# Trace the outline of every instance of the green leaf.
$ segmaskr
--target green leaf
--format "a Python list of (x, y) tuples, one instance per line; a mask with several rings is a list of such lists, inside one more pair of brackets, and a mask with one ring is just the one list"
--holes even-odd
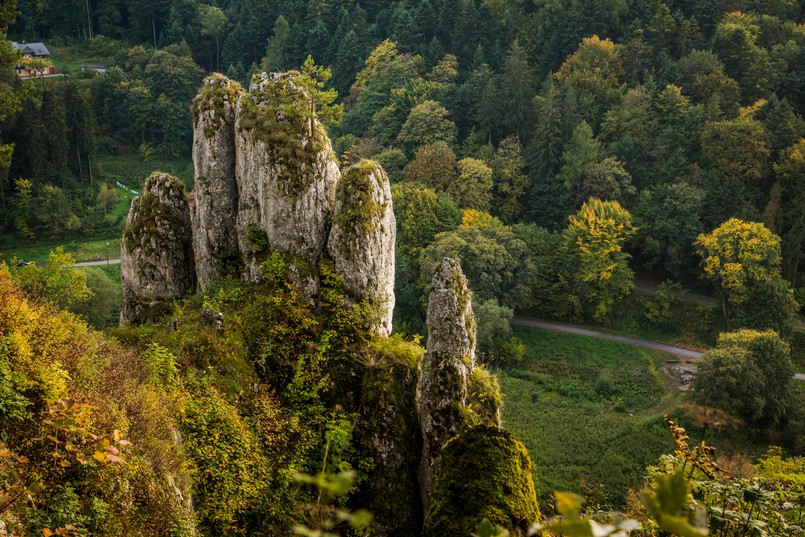
[(368, 528), (372, 522), (373, 516), (368, 510), (364, 509), (358, 509), (353, 513), (352, 517), (349, 522), (352, 527), (356, 529), (361, 529)]
[(745, 502), (752, 503), (758, 501), (761, 497), (761, 489), (756, 485), (752, 485), (754, 486), (749, 487), (743, 491), (743, 498)]
[(708, 529), (693, 527), (684, 512), (685, 503), (687, 499), (688, 485), (682, 469), (672, 475), (658, 477), (655, 482), (655, 493), (645, 493), (641, 496), (649, 514), (653, 516), (660, 528), (679, 537), (703, 537), (708, 535)]
[(556, 492), (555, 494), (557, 511), (565, 518), (579, 518), (581, 507), (584, 501), (584, 497), (577, 494), (566, 492)]
[(706, 537), (709, 533), (706, 528), (699, 529), (692, 526), (687, 518), (679, 516), (663, 515), (657, 519), (657, 521), (661, 528), (665, 531), (680, 537)]
[(474, 537), (508, 537), (509, 533), (506, 529), (496, 526), (486, 518), (483, 518), (476, 527), (476, 533), (471, 534)]
[(682, 511), (686, 500), (688, 490), (687, 481), (681, 469), (671, 476), (662, 476), (657, 478), (656, 487), (657, 496), (663, 513), (672, 514), (677, 514)]

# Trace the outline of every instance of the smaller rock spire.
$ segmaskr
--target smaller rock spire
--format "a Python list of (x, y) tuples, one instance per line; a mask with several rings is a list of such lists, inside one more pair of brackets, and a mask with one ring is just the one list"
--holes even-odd
[(434, 467), (441, 448), (445, 442), (458, 435), (468, 427), (466, 408), (471, 377), (475, 366), (476, 326), (471, 304), (471, 293), (459, 262), (445, 257), (435, 271), (432, 281), (427, 312), (428, 340), (420, 387), (420, 410), (423, 447), (419, 475), (421, 494), (425, 514), (430, 504)]
[(189, 208), (183, 185), (176, 177), (160, 172), (154, 172), (146, 180), (142, 196), (133, 199), (127, 219), (121, 246), (121, 280), (123, 288), (123, 298), (121, 306), (121, 324), (141, 324), (153, 321), (163, 314), (166, 302), (195, 290), (196, 282)]

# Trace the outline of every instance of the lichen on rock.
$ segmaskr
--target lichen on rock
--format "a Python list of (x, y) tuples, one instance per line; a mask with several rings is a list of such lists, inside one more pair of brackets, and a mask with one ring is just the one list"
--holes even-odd
[(419, 473), (421, 496), (425, 512), (427, 512), (431, 496), (433, 471), (439, 451), (445, 442), (464, 431), (469, 425), (466, 409), (469, 392), (468, 388), (475, 365), (475, 334), (476, 328), (471, 303), (471, 294), (459, 263), (453, 259), (445, 258), (436, 269), (432, 281), (427, 312), (428, 337), (427, 350), (420, 387), (420, 415), (423, 446)]
[(153, 172), (146, 180), (142, 195), (132, 201), (121, 243), (121, 280), (123, 288), (123, 298), (121, 306), (121, 324), (141, 324), (155, 320), (163, 313), (166, 302), (195, 290), (196, 282), (189, 207), (183, 184), (176, 178), (163, 172)]
[(493, 524), (507, 529), (512, 536), (525, 536), (530, 524), (540, 519), (531, 471), (531, 460), (525, 447), (509, 432), (496, 427), (479, 426), (470, 429), (447, 442), (442, 449), (435, 471), (432, 502), (425, 521), (423, 537), (433, 537), (470, 535), (483, 518), (489, 519)]
[(377, 312), (378, 318), (374, 328), (375, 334), (390, 335), (394, 302), (394, 283), (396, 227), (389, 181), (381, 166), (371, 161), (362, 161), (347, 170), (338, 183), (331, 228), (327, 245), (327, 251), (334, 264), (336, 272), (342, 275), (345, 288), (351, 299), (355, 301), (368, 300)]
[(195, 174), (195, 193), (194, 206), (191, 212), (197, 280), (202, 291), (217, 277), (224, 274), (240, 272), (240, 258), (237, 237), (238, 187), (235, 176), (235, 111), (243, 90), (240, 84), (216, 73), (206, 78), (200, 92), (193, 102), (193, 158)]

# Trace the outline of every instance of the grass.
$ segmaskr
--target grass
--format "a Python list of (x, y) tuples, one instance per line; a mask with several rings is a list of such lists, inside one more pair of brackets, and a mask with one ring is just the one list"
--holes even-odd
[(192, 189), (193, 179), (193, 165), (191, 159), (171, 159), (158, 155), (145, 159), (135, 150), (124, 154), (116, 155), (106, 154), (98, 156), (97, 161), (98, 173), (112, 186), (117, 180), (133, 190), (141, 191), (144, 181), (153, 171), (158, 170), (174, 175), (180, 179), (188, 190)]
[(50, 59), (57, 68), (60, 73), (69, 74), (75, 74), (80, 73), (80, 64), (103, 64), (108, 63), (109, 59), (108, 55), (92, 51), (85, 47), (73, 46), (60, 46), (49, 43), (48, 48), (51, 53)]
[(79, 269), (84, 270), (99, 270), (104, 273), (108, 280), (114, 284), (118, 289), (122, 289), (122, 285), (120, 281), (120, 264), (114, 264), (112, 265), (103, 265), (87, 267), (78, 267)]
[(45, 263), (50, 252), (59, 246), (63, 247), (65, 252), (72, 253), (77, 262), (102, 260), (106, 259), (107, 253), (110, 259), (120, 258), (120, 239), (90, 239), (61, 240), (51, 241), (31, 246), (10, 247), (0, 247), (0, 260), (9, 261), (13, 258), (40, 263)]
[[(496, 371), (504, 397), (503, 418), (505, 427), (524, 443), (534, 462), (533, 472), (540, 503), (545, 508), (553, 491), (571, 491), (588, 496), (593, 505), (609, 509), (623, 508), (629, 489), (640, 487), (647, 467), (656, 463), (658, 456), (673, 451), (673, 441), (663, 422), (663, 416), (668, 413), (696, 439), (701, 432), (677, 407), (688, 399), (687, 392), (665, 388), (666, 376), (658, 369), (671, 355), (589, 337), (561, 334), (528, 327), (514, 327), (515, 334), (527, 345), (524, 359), (516, 366)], [(749, 428), (708, 435), (708, 443), (717, 447), (718, 453), (727, 456), (740, 455), (753, 460), (765, 452), (769, 445), (782, 445), (792, 454), (800, 454), (805, 447), (805, 436), (802, 432), (805, 421), (805, 383), (795, 383), (791, 421), (777, 431), (761, 431)]]
[(655, 463), (659, 455), (672, 449), (672, 441), (662, 422), (663, 410), (674, 404), (677, 392), (666, 394), (663, 387), (664, 379), (657, 366), (666, 358), (661, 354), (621, 344), (579, 336), (563, 335), (532, 328), (516, 327), (514, 332), (526, 343), (527, 350), (523, 361), (515, 368), (497, 372), (505, 398), (503, 422), (526, 446), (535, 463), (534, 474), (541, 503), (545, 505), (553, 491), (566, 490), (589, 495), (594, 503), (609, 507), (620, 507), (625, 503), (627, 490), (639, 484), (647, 466)]

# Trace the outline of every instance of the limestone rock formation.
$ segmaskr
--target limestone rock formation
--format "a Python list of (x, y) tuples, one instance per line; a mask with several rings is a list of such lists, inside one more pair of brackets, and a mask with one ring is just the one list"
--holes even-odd
[(238, 188), (235, 176), (235, 110), (244, 89), (239, 84), (219, 74), (214, 74), (206, 78), (199, 94), (193, 101), (193, 158), (195, 173), (195, 193), (194, 206), (191, 210), (196, 273), (199, 287), (204, 290), (214, 278), (222, 274), (239, 272), (240, 258), (237, 240), (237, 230)]
[(377, 368), (369, 374), (363, 388), (363, 400), (358, 441), (373, 464), (362, 486), (362, 494), (357, 500), (357, 504), (365, 507), (373, 514), (372, 535), (379, 537), (408, 537), (419, 534), (422, 524), (422, 516), (417, 473), (418, 469), (420, 440), (418, 415), (416, 405), (416, 393), (419, 376), (418, 365), (396, 363)]
[(334, 264), (336, 272), (342, 275), (345, 287), (351, 298), (358, 302), (366, 298), (377, 309), (378, 321), (374, 332), (385, 337), (391, 333), (394, 304), (394, 281), (396, 226), (388, 177), (380, 165), (369, 161), (362, 161), (346, 170), (337, 187), (335, 207), (327, 247), (327, 251)]
[(475, 364), (476, 328), (467, 281), (458, 262), (446, 257), (437, 268), (433, 276), (427, 312), (428, 339), (427, 350), (420, 387), (420, 415), (423, 447), (419, 473), (421, 495), (425, 514), (430, 503), (434, 465), (443, 444), (466, 429), (468, 425), (465, 410), (469, 393), (468, 387)]
[(495, 525), (506, 529), (512, 537), (525, 536), (530, 524), (540, 519), (533, 479), (531, 473), (531, 460), (525, 448), (512, 434), (497, 427), (481, 426), (475, 427), (448, 441), (442, 450), (435, 472), (432, 504), (425, 522), (423, 537), (440, 537), (450, 535), (470, 535), (483, 518), (487, 518)]
[(176, 177), (160, 172), (154, 172), (146, 180), (142, 195), (132, 201), (121, 243), (121, 280), (123, 288), (123, 297), (121, 307), (121, 324), (140, 324), (156, 320), (162, 313), (167, 301), (195, 290), (196, 281), (189, 207), (183, 185)]
[(248, 278), (256, 278), (255, 256), (265, 245), (273, 251), (289, 255), (312, 266), (316, 264), (325, 247), (340, 172), (328, 138), (315, 116), (311, 97), (292, 82), (298, 72), (259, 74), (253, 81), (249, 92), (238, 103), (236, 125), (236, 175), (240, 195), (237, 221), (238, 239)]

